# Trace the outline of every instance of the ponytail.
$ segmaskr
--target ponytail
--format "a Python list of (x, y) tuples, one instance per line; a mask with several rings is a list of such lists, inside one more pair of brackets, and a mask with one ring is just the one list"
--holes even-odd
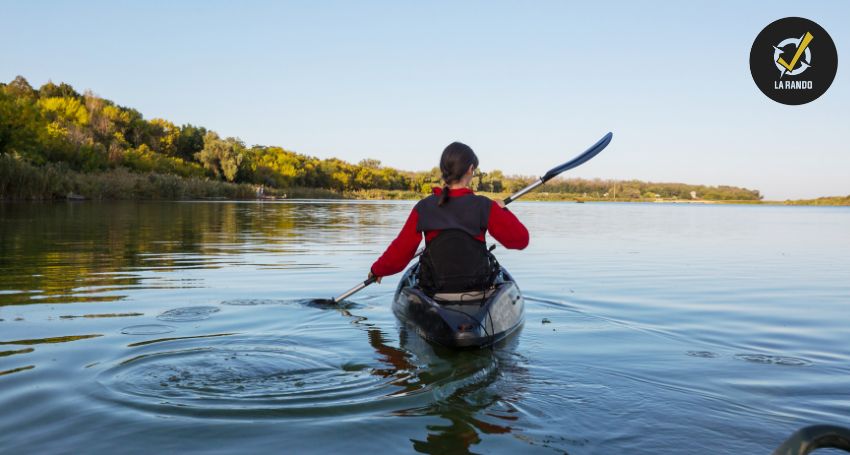
[(450, 198), (449, 193), (450, 189), (448, 185), (449, 184), (447, 184), (443, 186), (441, 195), (438, 202), (438, 206), (441, 206), (448, 202), (449, 198)]
[(470, 147), (460, 142), (453, 142), (446, 147), (441, 155), (440, 168), (444, 184), (438, 205), (441, 206), (449, 202), (449, 198), (450, 184), (460, 181), (467, 172), (470, 166), (477, 167), (479, 163), (476, 155)]

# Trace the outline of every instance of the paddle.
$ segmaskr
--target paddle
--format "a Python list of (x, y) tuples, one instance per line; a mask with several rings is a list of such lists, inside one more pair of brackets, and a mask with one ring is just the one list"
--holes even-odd
[(536, 181), (517, 192), (504, 200), (504, 204), (507, 204), (514, 200), (531, 191), (567, 170), (580, 166), (594, 157), (604, 149), (611, 141), (613, 135), (610, 131), (595, 144), (589, 148), (584, 152), (571, 160), (550, 170)]
[[(569, 161), (551, 169), (543, 176), (536, 181), (510, 196), (502, 202), (506, 205), (538, 187), (560, 174), (570, 169), (580, 166), (594, 157), (602, 151), (611, 141), (613, 134), (610, 132), (605, 135), (596, 143), (581, 154)], [(330, 304), (340, 302), (375, 282), (377, 278), (373, 277), (362, 282), (340, 295), (327, 301)], [(423, 253), (421, 249), (414, 257), (414, 258)], [(324, 302), (325, 299), (318, 300)]]

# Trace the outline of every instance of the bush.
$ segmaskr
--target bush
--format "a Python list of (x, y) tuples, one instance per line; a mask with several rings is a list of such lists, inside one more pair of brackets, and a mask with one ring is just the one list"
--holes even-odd
[(176, 175), (154, 173), (156, 172), (136, 173), (124, 168), (118, 168), (98, 173), (82, 173), (73, 171), (63, 164), (49, 163), (43, 166), (35, 166), (17, 157), (7, 154), (0, 154), (0, 199), (11, 200), (32, 200), (65, 198), (70, 192), (91, 199), (159, 199), (174, 200), (210, 197), (221, 197), (238, 199), (255, 197), (254, 186), (245, 184), (235, 184), (201, 178), (183, 178)]

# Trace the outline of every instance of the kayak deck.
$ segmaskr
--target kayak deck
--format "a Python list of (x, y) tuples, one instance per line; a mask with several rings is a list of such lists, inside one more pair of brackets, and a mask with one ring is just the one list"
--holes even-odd
[(516, 283), (507, 271), (503, 268), (493, 288), (483, 293), (479, 291), (451, 294), (437, 294), (433, 297), (426, 295), (417, 285), (417, 263), (406, 271), (398, 285), (393, 304), (393, 311), (399, 319), (414, 329), (421, 336), (430, 341), (450, 347), (480, 347), (487, 346), (502, 340), (522, 325), (524, 317), (524, 300)]

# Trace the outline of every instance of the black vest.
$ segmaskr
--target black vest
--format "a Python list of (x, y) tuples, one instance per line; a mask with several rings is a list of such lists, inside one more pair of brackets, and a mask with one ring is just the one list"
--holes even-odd
[(431, 195), (419, 201), (415, 206), (418, 216), (417, 231), (422, 232), (436, 230), (458, 229), (466, 232), (474, 237), (478, 235), (487, 228), (492, 201), (487, 197), (470, 194), (452, 197), (442, 206), (437, 205), (441, 196)]
[(439, 196), (432, 195), (420, 201), (416, 206), (418, 217), (417, 230), (422, 232), (436, 230), (442, 231), (428, 243), (419, 261), (419, 286), (429, 295), (440, 292), (460, 292), (485, 289), (491, 286), (498, 272), (498, 264), (493, 256), (487, 251), (485, 243), (474, 238), (483, 232), (488, 224), (490, 208), (492, 203), (488, 198), (471, 194), (451, 198), (442, 206), (438, 206)]

